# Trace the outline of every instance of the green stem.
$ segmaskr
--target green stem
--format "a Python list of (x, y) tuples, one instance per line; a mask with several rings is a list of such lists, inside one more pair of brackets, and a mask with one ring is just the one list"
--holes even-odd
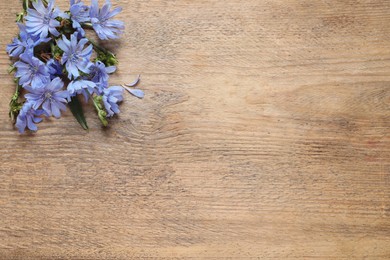
[(16, 88), (14, 95), (13, 95), (9, 104), (10, 109), (9, 111), (9, 115), (13, 122), (15, 122), (17, 116), (22, 106), (23, 105), (19, 102), (18, 102), (20, 94), (21, 88), (17, 81)]
[(23, 18), (25, 14), (25, 11), (22, 12), (17, 14), (16, 17), (17, 17), (16, 20), (17, 23), (22, 23), (23, 22)]
[(24, 0), (23, 3), (23, 7), (24, 11), (28, 11), (27, 10), (29, 7), (30, 0)]
[(95, 107), (98, 112), (101, 110), (100, 105), (91, 94), (89, 94), (91, 98), (93, 101), (93, 103)]
[(55, 55), (55, 46), (53, 41), (50, 42), (50, 47), (53, 58)]
[(12, 101), (17, 101), (19, 97), (21, 89), (21, 86), (18, 84), (17, 84), (14, 95), (13, 94)]

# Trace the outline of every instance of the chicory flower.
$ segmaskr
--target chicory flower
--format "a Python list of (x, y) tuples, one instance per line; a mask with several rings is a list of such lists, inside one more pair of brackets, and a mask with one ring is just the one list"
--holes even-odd
[(17, 57), (21, 54), (26, 50), (30, 50), (32, 49), (34, 45), (34, 41), (28, 37), (28, 33), (26, 31), (25, 26), (24, 24), (18, 23), (18, 28), (19, 26), (20, 32), (19, 37), (14, 38), (12, 43), (8, 45), (6, 50), (10, 57)]
[(90, 68), (89, 79), (94, 82), (95, 82), (98, 88), (98, 90), (99, 94), (103, 92), (104, 89), (108, 87), (109, 74), (115, 72), (116, 68), (115, 66), (108, 66), (106, 67), (103, 62), (99, 61), (96, 61)]
[(120, 86), (113, 86), (106, 89), (104, 89), (102, 99), (103, 99), (103, 103), (107, 112), (107, 117), (111, 117), (115, 114), (121, 113), (120, 112), (119, 107), (117, 103), (123, 100), (123, 88)]
[(51, 59), (47, 61), (46, 65), (48, 68), (51, 80), (57, 77), (60, 77), (64, 74), (62, 73), (63, 67), (58, 60), (55, 59)]
[(81, 27), (81, 23), (90, 22), (89, 11), (89, 6), (84, 5), (84, 3), (80, 0), (71, 0), (70, 3), (70, 12), (71, 16), (70, 17), (72, 21), (72, 27), (77, 30), (77, 31), (83, 35), (85, 34), (83, 28)]
[(95, 92), (96, 86), (97, 88), (96, 83), (93, 82), (88, 80), (81, 79), (79, 80), (75, 80), (70, 82), (68, 85), (67, 89), (70, 95), (73, 96), (77, 94), (83, 94), (84, 97), (86, 102), (87, 102), (90, 95)]
[(32, 4), (35, 9), (28, 8), (27, 11), (26, 22), (27, 32), (35, 36), (39, 36), (41, 38), (45, 38), (48, 36), (49, 32), (56, 37), (60, 35), (56, 28), (60, 26), (60, 22), (56, 20), (57, 17), (68, 18), (68, 16), (64, 13), (60, 12), (58, 8), (54, 8), (54, 0), (50, 0), (46, 8), (41, 0), (36, 1), (38, 2), (32, 2)]
[(88, 43), (88, 39), (84, 38), (78, 41), (77, 36), (77, 32), (73, 34), (72, 33), (70, 41), (63, 35), (61, 41), (60, 39), (57, 43), (60, 49), (64, 51), (63, 55), (61, 59), (61, 64), (65, 64), (66, 68), (68, 72), (68, 79), (77, 78), (80, 76), (79, 70), (85, 73), (89, 73), (89, 67), (91, 64), (90, 59), (92, 52), (93, 47), (94, 46), (90, 45), (84, 49), (84, 45)]
[(51, 116), (52, 115), (58, 119), (61, 115), (60, 110), (66, 111), (66, 107), (65, 104), (68, 103), (69, 95), (68, 91), (63, 90), (64, 82), (58, 77), (47, 83), (44, 87), (36, 89), (26, 88), (30, 93), (26, 94), (25, 97), (27, 101), (33, 104), (33, 109), (38, 109), (41, 105), (47, 116)]
[(15, 126), (17, 127), (20, 133), (24, 133), (26, 126), (29, 130), (33, 131), (37, 131), (38, 129), (36, 125), (34, 124), (41, 122), (42, 118), (38, 117), (40, 116), (45, 112), (42, 110), (35, 110), (33, 107), (33, 103), (31, 102), (26, 102), (21, 109), (17, 118)]
[(32, 53), (23, 53), (20, 57), (20, 61), (17, 61), (14, 65), (17, 69), (15, 76), (19, 78), (19, 84), (24, 87), (31, 86), (32, 89), (40, 88), (49, 80), (50, 76), (48, 69), (44, 63), (38, 59), (39, 58), (34, 57)]
[(17, 23), (18, 26), (20, 31), (19, 36), (19, 37), (14, 38), (12, 43), (8, 45), (6, 50), (10, 57), (19, 57), (19, 55), (25, 52), (33, 52), (33, 48), (43, 42), (46, 42), (50, 40), (50, 38), (45, 38), (41, 39), (38, 37), (30, 35), (26, 30), (26, 26), (25, 25), (21, 23)]
[(111, 11), (111, 4), (109, 0), (106, 0), (106, 2), (101, 9), (99, 9), (98, 0), (93, 0), (90, 9), (90, 14), (92, 26), (95, 31), (100, 39), (105, 40), (111, 39), (115, 39), (119, 38), (118, 34), (121, 34), (124, 28), (124, 22), (117, 20), (110, 20), (123, 9), (119, 7)]

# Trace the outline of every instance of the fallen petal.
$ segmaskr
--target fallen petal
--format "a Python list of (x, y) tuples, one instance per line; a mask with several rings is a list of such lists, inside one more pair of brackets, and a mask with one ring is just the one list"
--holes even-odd
[(136, 86), (139, 82), (140, 80), (140, 75), (138, 75), (136, 79), (132, 82), (127, 84), (125, 84), (125, 86), (132, 87)]
[(122, 87), (125, 89), (131, 94), (141, 99), (144, 98), (144, 92), (142, 90), (138, 89), (131, 89), (125, 86)]

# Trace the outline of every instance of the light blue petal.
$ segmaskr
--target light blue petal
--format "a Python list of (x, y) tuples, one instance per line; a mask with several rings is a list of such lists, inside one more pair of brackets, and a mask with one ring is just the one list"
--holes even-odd
[(31, 116), (27, 116), (27, 124), (28, 128), (32, 131), (37, 131), (38, 129), (36, 125), (34, 124)]
[(143, 97), (144, 99), (144, 92), (142, 90), (138, 89), (132, 89), (125, 87), (126, 90), (130, 93), (138, 98), (142, 99)]
[(55, 102), (51, 102), (51, 109), (52, 113), (55, 118), (60, 118), (61, 114), (59, 109), (56, 103)]
[(42, 107), (43, 109), (47, 114), (49, 116), (51, 115), (51, 111), (50, 100), (46, 100), (43, 104)]
[(125, 85), (125, 86), (132, 87), (136, 86), (139, 82), (140, 80), (140, 75), (137, 75), (137, 77), (133, 82), (126, 84)]

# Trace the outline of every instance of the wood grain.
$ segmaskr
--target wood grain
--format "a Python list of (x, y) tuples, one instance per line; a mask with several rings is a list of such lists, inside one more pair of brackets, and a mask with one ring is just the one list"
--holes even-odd
[[(146, 92), (146, 98), (141, 101), (128, 95), (122, 104), (120, 116), (111, 120), (109, 129), (102, 129), (92, 106), (88, 106), (86, 114), (91, 131), (83, 132), (68, 110), (60, 120), (51, 119), (39, 124), (39, 133), (19, 136), (8, 119), (8, 101), (14, 90), (12, 78), (6, 71), (10, 62), (4, 51), (0, 55), (0, 72), (2, 83), (0, 94), (0, 259), (54, 258), (101, 259), (126, 259), (144, 257), (247, 258), (252, 257), (286, 259), (390, 259), (390, 5), (387, 0), (252, 0), (198, 1), (118, 0), (112, 3), (125, 9), (119, 16), (128, 26), (121, 40), (107, 44), (120, 58), (119, 71), (111, 79), (112, 84), (132, 81), (137, 73), (142, 74), (141, 88)], [(17, 32), (13, 15), (22, 8), (17, 1), (0, 0), (1, 48), (5, 46)], [(65, 9), (68, 1), (57, 1)]]

